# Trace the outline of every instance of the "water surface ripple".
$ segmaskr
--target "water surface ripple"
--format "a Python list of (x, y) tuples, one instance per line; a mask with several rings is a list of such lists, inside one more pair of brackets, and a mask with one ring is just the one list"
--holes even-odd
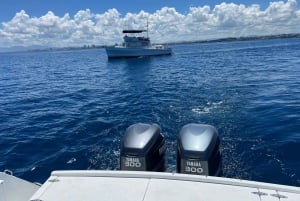
[(31, 181), (42, 182), (47, 178), (52, 170), (85, 169), (119, 169), (119, 144), (125, 130), (129, 125), (139, 122), (152, 122), (160, 125), (167, 142), (167, 171), (173, 172), (176, 168), (176, 135), (182, 126), (191, 122), (212, 124), (217, 128), (222, 139), (223, 167), (223, 176), (300, 186), (300, 68), (300, 39), (279, 39), (273, 40), (222, 43), (190, 44), (173, 46), (174, 55), (164, 57), (142, 58), (123, 60), (108, 60), (103, 49), (68, 51), (5, 53), (0, 53), (0, 150), (1, 154), (0, 170), (10, 169), (18, 176)]

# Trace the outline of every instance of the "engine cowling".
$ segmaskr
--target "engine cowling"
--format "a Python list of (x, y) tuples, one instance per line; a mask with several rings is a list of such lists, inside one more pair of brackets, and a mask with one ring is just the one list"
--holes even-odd
[(128, 127), (123, 138), (121, 146), (120, 159), (120, 166), (121, 170), (147, 171), (165, 171), (165, 155), (166, 149), (164, 136), (161, 133), (161, 128), (156, 124), (152, 124), (138, 123)]
[(177, 172), (181, 173), (192, 174), (205, 175), (216, 176), (220, 176), (222, 172), (220, 145), (220, 141), (218, 133), (215, 127), (209, 125), (203, 124), (197, 124), (194, 123), (183, 126), (178, 135), (177, 142)]

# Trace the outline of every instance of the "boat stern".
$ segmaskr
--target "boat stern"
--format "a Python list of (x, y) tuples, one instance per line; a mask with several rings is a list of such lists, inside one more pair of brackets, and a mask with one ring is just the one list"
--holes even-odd
[(29, 182), (16, 177), (12, 175), (13, 174), (9, 171), (3, 171), (5, 172), (0, 172), (0, 201), (25, 201), (29, 200), (34, 193), (40, 188), (40, 186), (34, 183)]

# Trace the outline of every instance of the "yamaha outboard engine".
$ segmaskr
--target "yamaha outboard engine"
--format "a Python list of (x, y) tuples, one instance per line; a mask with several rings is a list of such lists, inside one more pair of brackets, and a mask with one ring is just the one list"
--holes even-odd
[(220, 145), (220, 141), (217, 130), (213, 126), (202, 124), (186, 124), (181, 130), (178, 136), (177, 155), (177, 171), (180, 173), (192, 174), (205, 175), (216, 176), (220, 176), (221, 172), (221, 154), (219, 149)]
[(165, 150), (166, 152), (165, 140), (161, 132), (160, 127), (156, 124), (150, 124), (139, 123), (129, 126), (126, 131), (121, 145), (120, 162), (120, 166), (121, 170), (149, 171), (165, 171)]

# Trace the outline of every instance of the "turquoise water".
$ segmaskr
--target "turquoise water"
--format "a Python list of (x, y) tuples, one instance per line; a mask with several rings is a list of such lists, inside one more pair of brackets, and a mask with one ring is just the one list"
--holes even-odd
[(119, 169), (119, 144), (126, 128), (132, 124), (139, 122), (152, 122), (160, 125), (167, 142), (167, 171), (172, 172), (176, 170), (176, 135), (183, 125), (194, 122), (214, 125), (218, 130), (222, 141), (221, 145), (223, 156), (223, 176), (300, 186), (300, 56), (300, 39), (278, 39), (274, 40), (174, 45), (172, 56), (115, 60), (107, 60), (104, 49), (68, 51), (5, 53), (0, 53), (0, 154), (0, 170), (9, 169), (22, 178), (32, 181), (43, 182), (49, 175), (52, 170), (85, 169)]

